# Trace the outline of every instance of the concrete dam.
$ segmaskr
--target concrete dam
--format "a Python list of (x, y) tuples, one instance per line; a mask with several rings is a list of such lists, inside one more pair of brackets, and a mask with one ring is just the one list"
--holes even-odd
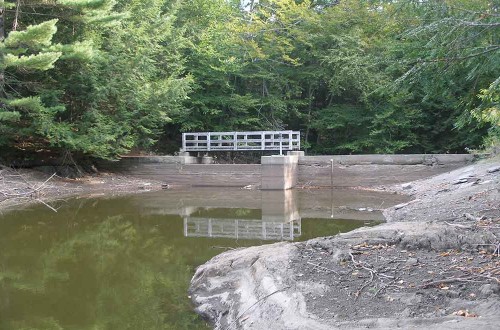
[(177, 156), (124, 156), (118, 161), (101, 163), (99, 167), (104, 170), (109, 170), (149, 180), (156, 180), (172, 186), (227, 187), (245, 187), (266, 190), (284, 190), (296, 187), (310, 188), (372, 186), (407, 182), (446, 172), (465, 165), (474, 160), (474, 155), (468, 154), (417, 154), (395, 155), (345, 155), (323, 156), (305, 156), (303, 151), (288, 151), (287, 155), (262, 156), (259, 164), (213, 164), (213, 158), (208, 156), (198, 157), (185, 151)]

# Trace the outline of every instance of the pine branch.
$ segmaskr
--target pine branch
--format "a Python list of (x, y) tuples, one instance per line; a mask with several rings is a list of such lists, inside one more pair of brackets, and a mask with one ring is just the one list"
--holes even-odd
[(458, 57), (440, 58), (425, 60), (421, 59), (412, 63), (409, 64), (413, 65), (425, 63), (449, 62), (454, 62), (466, 60), (472, 58), (486, 54), (500, 49), (500, 45), (493, 45), (487, 47), (492, 47), (484, 51), (479, 52), (465, 56)]
[(484, 27), (500, 27), (500, 22), (486, 23), (470, 21), (459, 20), (460, 24), (465, 26)]

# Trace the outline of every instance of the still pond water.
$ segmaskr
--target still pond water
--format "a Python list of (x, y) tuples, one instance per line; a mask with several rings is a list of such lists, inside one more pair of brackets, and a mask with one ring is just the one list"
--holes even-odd
[(208, 329), (207, 325), (194, 313), (187, 295), (188, 285), (196, 267), (228, 248), (267, 244), (279, 241), (300, 241), (320, 236), (327, 236), (352, 230), (361, 226), (374, 225), (383, 220), (381, 213), (373, 210), (402, 202), (402, 197), (395, 195), (344, 190), (267, 192), (240, 190), (193, 189), (189, 190), (169, 190), (122, 197), (76, 198), (51, 204), (59, 209), (57, 213), (42, 205), (0, 214), (0, 329)]

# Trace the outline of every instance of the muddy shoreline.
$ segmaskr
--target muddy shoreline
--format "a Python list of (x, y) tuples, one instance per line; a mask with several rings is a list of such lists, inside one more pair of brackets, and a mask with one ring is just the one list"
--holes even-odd
[(500, 322), (500, 161), (498, 157), (430, 178), (404, 184), (380, 187), (378, 189), (411, 195), (413, 201), (383, 210), (388, 222), (376, 227), (359, 229), (345, 234), (297, 243), (281, 243), (226, 252), (214, 258), (198, 268), (192, 280), (190, 293), (197, 312), (210, 321), (216, 329), (263, 329), (271, 327), (275, 329), (392, 328), (468, 329), (495, 329)]
[(15, 169), (0, 166), (0, 212), (6, 211), (10, 209), (24, 207), (34, 204), (42, 204), (49, 208), (54, 207), (54, 202), (71, 197), (114, 196), (132, 193), (138, 193), (162, 189), (162, 182), (151, 180), (146, 180), (112, 173), (102, 172), (94, 174), (88, 174), (80, 178), (74, 179), (60, 177), (54, 173), (50, 174), (30, 169)]

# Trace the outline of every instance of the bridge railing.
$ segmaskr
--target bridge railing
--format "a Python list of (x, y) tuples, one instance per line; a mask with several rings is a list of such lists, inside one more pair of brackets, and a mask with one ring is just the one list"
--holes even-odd
[(300, 150), (300, 131), (261, 131), (239, 132), (205, 132), (183, 133), (182, 138), (182, 145), (183, 151), (249, 151), (253, 150), (272, 151), (285, 151)]
[(287, 222), (267, 222), (259, 220), (241, 219), (228, 219), (208, 218), (188, 217), (184, 217), (184, 237), (215, 237), (222, 238), (245, 239), (280, 240), (289, 240), (293, 241), (296, 238), (301, 236), (301, 218)]

